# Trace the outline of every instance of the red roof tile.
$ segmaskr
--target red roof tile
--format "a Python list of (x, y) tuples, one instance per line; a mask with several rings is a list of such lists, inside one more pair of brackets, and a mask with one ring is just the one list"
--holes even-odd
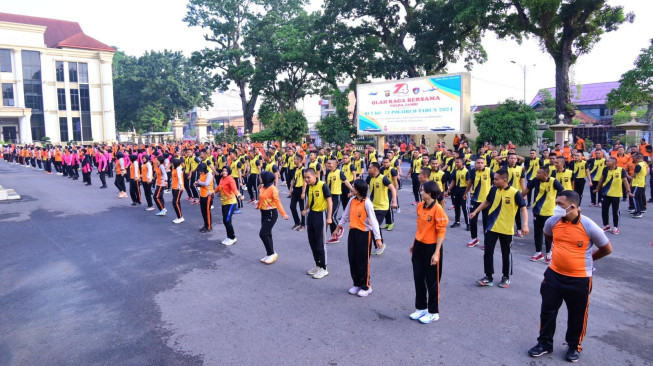
[(585, 113), (579, 110), (576, 110), (573, 119), (577, 120), (582, 124), (594, 124), (598, 123), (598, 121)]
[(88, 49), (106, 51), (115, 51), (113, 48), (90, 37), (84, 34), (79, 24), (80, 23), (54, 19), (34, 17), (28, 16), (4, 13), (0, 13), (0, 21), (5, 22), (45, 26), (46, 30), (44, 35), (45, 45), (50, 48), (60, 48), (64, 47), (69, 48)]

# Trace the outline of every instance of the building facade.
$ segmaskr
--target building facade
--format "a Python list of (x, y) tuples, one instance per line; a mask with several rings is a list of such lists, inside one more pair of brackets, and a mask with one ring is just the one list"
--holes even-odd
[(80, 143), (116, 141), (116, 134), (112, 76), (112, 62), (115, 49), (84, 34), (79, 24), (75, 22), (0, 13), (0, 81), (3, 99), (0, 108), (0, 140), (21, 144), (41, 141), (47, 136), (51, 143), (65, 143), (69, 141)]

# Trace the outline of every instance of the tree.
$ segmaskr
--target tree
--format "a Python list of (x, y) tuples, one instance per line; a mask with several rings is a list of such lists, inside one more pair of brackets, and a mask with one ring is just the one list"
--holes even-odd
[(512, 36), (521, 41), (523, 35), (527, 37), (531, 35), (539, 39), (542, 47), (554, 59), (556, 70), (556, 115), (564, 114), (566, 123), (570, 122), (575, 113), (574, 109), (570, 102), (570, 90), (569, 73), (570, 67), (576, 63), (578, 57), (589, 52), (605, 32), (615, 31), (623, 22), (632, 22), (635, 16), (631, 13), (624, 14), (623, 7), (607, 5), (605, 0), (503, 0), (505, 15), (504, 19), (495, 29), (500, 36)]
[(240, 140), (237, 129), (233, 126), (229, 126), (225, 128), (225, 130), (221, 133), (219, 133), (214, 136), (214, 141), (219, 144), (226, 143), (232, 144)]
[(308, 133), (308, 124), (305, 117), (301, 111), (292, 110), (285, 113), (276, 113), (273, 119), (273, 123), (270, 129), (274, 136), (277, 136), (281, 141), (296, 142), (300, 142), (303, 137)]
[(271, 129), (267, 129), (251, 134), (250, 133), (249, 139), (254, 142), (263, 142), (276, 140), (277, 138)]
[(478, 128), (479, 134), (478, 140), (490, 142), (494, 144), (504, 144), (511, 140), (516, 145), (527, 146), (532, 145), (536, 140), (536, 133), (537, 127), (536, 120), (537, 116), (535, 111), (528, 105), (508, 98), (504, 103), (502, 103), (495, 109), (486, 108), (474, 116), (474, 122)]
[(332, 143), (338, 145), (343, 145), (352, 141), (352, 139), (356, 136), (357, 130), (349, 117), (348, 105), (349, 105), (348, 95), (349, 91), (348, 89), (341, 93), (339, 89), (332, 90), (332, 102), (336, 109), (336, 113), (322, 118), (315, 126), (322, 140), (328, 143)]
[(611, 91), (608, 95), (608, 101), (607, 105), (609, 108), (618, 109), (629, 112), (639, 107), (645, 107), (644, 120), (650, 125), (653, 117), (653, 38), (651, 44), (648, 48), (642, 49), (642, 53), (638, 56), (635, 62), (635, 68), (625, 73), (621, 76), (619, 88)]
[(552, 125), (558, 123), (557, 118), (555, 106), (555, 101), (552, 97), (551, 92), (547, 89), (543, 89), (539, 91), (538, 95), (540, 98), (540, 105), (536, 111), (537, 117), (538, 122), (543, 124)]
[(151, 131), (165, 131), (169, 130), (167, 122), (175, 117), (179, 111), (185, 111), (197, 106), (204, 107), (212, 104), (210, 98), (213, 90), (208, 83), (209, 76), (190, 63), (182, 53), (165, 50), (161, 52), (147, 52), (138, 58), (126, 55), (119, 50), (114, 57), (114, 90), (117, 125), (120, 130), (136, 130), (140, 132)]

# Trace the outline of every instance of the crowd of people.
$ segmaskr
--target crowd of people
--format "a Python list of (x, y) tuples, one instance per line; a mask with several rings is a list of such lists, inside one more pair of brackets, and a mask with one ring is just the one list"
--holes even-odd
[[(480, 245), (484, 252), (484, 276), (475, 282), (481, 287), (494, 286), (494, 248), (499, 241), (502, 260), (500, 288), (509, 288), (512, 269), (511, 245), (513, 236), (521, 237), (530, 234), (528, 207), (533, 216), (534, 252), (531, 261), (544, 261), (548, 266), (542, 286), (542, 326), (538, 343), (528, 354), (536, 357), (551, 351), (557, 311), (564, 299), (570, 310), (567, 360), (578, 360), (586, 325), (585, 316), (591, 289), (592, 261), (609, 254), (612, 249), (605, 233), (619, 234), (620, 203), (627, 200), (632, 219), (642, 218), (646, 211), (646, 176), (650, 174), (653, 151), (645, 140), (627, 149), (616, 140), (608, 153), (599, 143), (588, 152), (580, 137), (573, 147), (567, 142), (552, 149), (530, 150), (528, 156), (518, 156), (512, 143), (495, 146), (487, 142), (474, 152), (464, 135), (454, 141), (453, 149), (438, 140), (432, 151), (424, 144), (387, 143), (381, 153), (371, 144), (358, 149), (352, 144), (322, 148), (307, 144), (279, 143), (198, 144), (192, 143), (153, 144), (101, 144), (82, 146), (29, 146), (5, 145), (3, 152), (4, 161), (77, 180), (81, 168), (85, 186), (92, 186), (92, 172), (97, 169), (102, 189), (107, 188), (107, 178), (113, 178), (119, 199), (131, 199), (131, 205), (162, 216), (167, 216), (165, 193), (171, 193), (176, 225), (183, 223), (181, 200), (184, 192), (189, 205), (199, 205), (203, 220), (200, 233), (211, 233), (214, 197), (219, 197), (226, 237), (221, 243), (230, 246), (237, 242), (233, 220), (248, 203), (260, 211), (261, 221), (260, 237), (266, 252), (260, 262), (271, 265), (280, 257), (274, 249), (273, 228), (279, 216), (289, 221), (278, 187), (286, 184), (294, 231), (306, 231), (315, 266), (306, 272), (316, 280), (328, 276), (326, 244), (339, 243), (348, 224), (348, 252), (352, 283), (349, 293), (363, 297), (370, 295), (370, 256), (384, 254), (383, 230), (395, 230), (395, 214), (401, 213), (398, 191), (402, 189), (402, 177), (410, 180), (416, 212), (416, 232), (411, 247), (415, 292), (415, 310), (409, 317), (426, 324), (438, 320), (443, 246), (447, 229), (460, 228), (470, 232), (469, 248)], [(586, 185), (590, 187), (590, 207), (602, 207), (602, 228), (580, 213)], [(453, 221), (450, 226), (446, 209), (453, 210)], [(404, 174), (401, 161), (409, 163), (408, 171)], [(482, 219), (482, 232), (478, 230), (478, 216)]]

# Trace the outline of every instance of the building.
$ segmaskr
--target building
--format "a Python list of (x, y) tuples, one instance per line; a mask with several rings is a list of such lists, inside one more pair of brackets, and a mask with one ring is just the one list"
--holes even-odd
[[(571, 102), (576, 105), (577, 116), (574, 117), (581, 123), (589, 125), (611, 125), (614, 111), (606, 106), (608, 93), (614, 89), (619, 87), (619, 82), (605, 82), (601, 83), (582, 84), (574, 86), (570, 86), (571, 96)], [(541, 104), (542, 99), (539, 92), (530, 104), (536, 111)], [(556, 87), (546, 89), (551, 93), (552, 98), (555, 99), (556, 91)]]
[(3, 101), (0, 107), (1, 140), (22, 143), (31, 143), (48, 137), (52, 143), (72, 141), (81, 142), (116, 141), (116, 134), (112, 76), (112, 61), (115, 49), (84, 34), (79, 24), (75, 22), (10, 14), (0, 13), (0, 82), (2, 86)]

